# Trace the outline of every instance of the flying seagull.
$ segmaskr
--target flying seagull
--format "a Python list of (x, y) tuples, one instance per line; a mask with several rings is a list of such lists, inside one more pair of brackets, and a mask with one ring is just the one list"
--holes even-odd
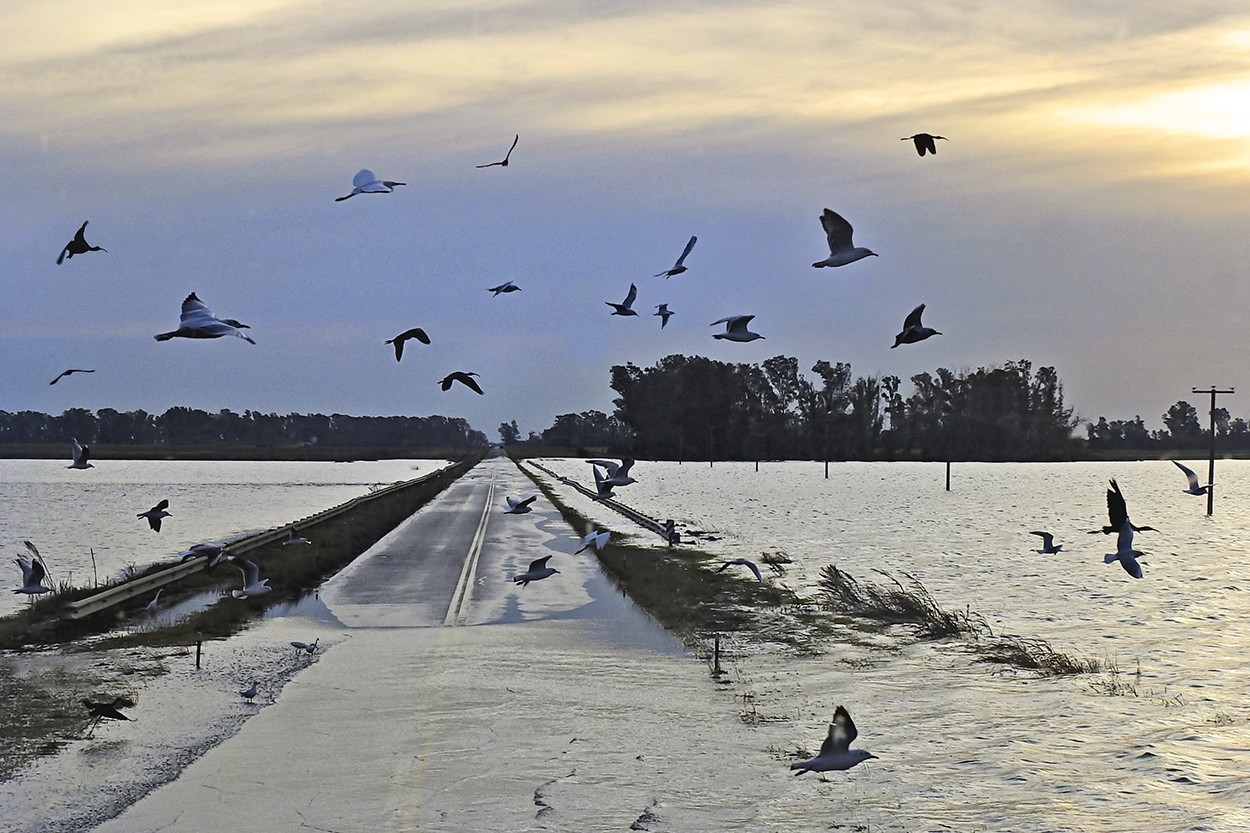
[(1171, 461), (1184, 473), (1188, 481), (1188, 488), (1183, 490), (1185, 493), (1193, 495), (1202, 495), (1208, 493), (1211, 488), (1210, 484), (1200, 486), (1198, 477), (1195, 472), (1177, 461)]
[(212, 543), (201, 543), (179, 553), (181, 563), (199, 557), (206, 558), (205, 571), (211, 573), (216, 566), (224, 560), (234, 560), (233, 556), (228, 553), (225, 546)]
[(419, 327), (415, 327), (407, 330), (393, 338), (384, 342), (386, 344), (393, 344), (397, 363), (401, 360), (404, 348), (404, 343), (408, 340), (414, 338), (422, 344), (430, 345), (431, 341), (425, 331)]
[(248, 689), (239, 692), (240, 696), (244, 697), (249, 703), (253, 702), (253, 698), (261, 691), (258, 681), (253, 681), (251, 685)]
[(628, 473), (636, 461), (631, 458), (623, 458), (619, 463), (613, 460), (595, 459), (589, 461), (593, 466), (604, 467), (607, 476), (597, 481), (602, 486), (613, 487), (625, 486), (636, 482)]
[(136, 703), (129, 698), (119, 697), (110, 702), (95, 701), (84, 698), (79, 702), (87, 709), (92, 720), (89, 725), (88, 736), (93, 732), (95, 727), (104, 720), (131, 721), (120, 709), (133, 707)]
[(375, 193), (391, 193), (396, 186), (407, 185), (403, 182), (389, 181), (379, 181), (371, 170), (361, 169), (353, 179), (353, 189), (349, 194), (342, 197), (335, 198), (335, 201), (342, 201), (350, 198), (358, 194)]
[(490, 288), (486, 291), (491, 291), (494, 298), (499, 294), (521, 291), (521, 288), (515, 285), (513, 281), (508, 281), (503, 284)]
[[(1090, 531), (1090, 535), (1100, 533), (1107, 534), (1117, 533), (1122, 531), (1124, 523), (1128, 518), (1126, 503), (1115, 479), (1110, 479), (1111, 488), (1107, 490), (1107, 504), (1110, 523), (1099, 530)], [(1132, 530), (1137, 532), (1144, 531), (1158, 531), (1152, 527), (1131, 525)]]
[(724, 562), (720, 568), (716, 572), (721, 572), (731, 566), (739, 565), (747, 567), (755, 576), (759, 581), (763, 581), (762, 575), (757, 565), (751, 560), (744, 558), (736, 558)]
[(511, 153), (515, 148), (519, 140), (519, 133), (514, 137), (514, 141), (508, 151), (503, 160), (499, 162), (495, 162), (482, 165), (476, 165), (475, 168), (486, 168), (494, 166), (508, 167)]
[(632, 309), (632, 305), (637, 296), (636, 284), (631, 283), (629, 291), (624, 301), (619, 304), (611, 302), (604, 302), (613, 308), (611, 315), (632, 316), (639, 314)]
[(597, 502), (615, 497), (612, 486), (604, 481), (606, 480), (597, 467), (592, 466), (593, 475), (596, 485), (596, 495), (591, 499)]
[(92, 373), (97, 372), (93, 369), (75, 369), (68, 369), (62, 372), (55, 378), (48, 383), (51, 385), (55, 385), (62, 378), (77, 373)]
[(454, 382), (459, 382), (482, 396), (483, 392), (479, 385), (472, 377), (477, 376), (477, 372), (467, 372), (457, 371), (449, 374), (440, 381), (442, 391), (448, 391)]
[(902, 138), (901, 141), (913, 141), (917, 153), (922, 157), (927, 153), (936, 155), (937, 151), (935, 141), (939, 139), (947, 141), (946, 137), (928, 134), (929, 133), (919, 133), (912, 136)]
[(251, 327), (234, 319), (218, 319), (212, 312), (198, 297), (193, 291), (184, 300), (181, 307), (180, 324), (177, 330), (155, 335), (156, 341), (166, 341), (176, 337), (199, 339), (214, 339), (229, 335), (237, 336), (254, 345), (255, 341), (241, 330)]
[(878, 757), (861, 749), (850, 750), (849, 745), (856, 739), (858, 732), (851, 717), (844, 707), (839, 705), (836, 710), (824, 741), (817, 756), (808, 760), (792, 764), (789, 769), (796, 770), (796, 776), (808, 771), (823, 772), (849, 769), (866, 760)]
[(145, 605), (145, 611), (151, 612), (156, 610), (159, 598), (164, 588), (159, 588), (153, 598)]
[(525, 586), (532, 581), (539, 581), (559, 572), (559, 571), (547, 566), (547, 563), (552, 556), (548, 555), (531, 562), (527, 571), (514, 577), (513, 582)]
[(85, 240), (85, 229), (89, 221), (84, 221), (72, 240), (64, 246), (55, 264), (61, 265), (64, 260), (73, 258), (73, 256), (85, 253), (89, 251), (103, 251), (107, 253), (107, 250), (97, 246), (90, 246)]
[(1104, 562), (1108, 564), (1119, 561), (1127, 573), (1134, 578), (1138, 579), (1142, 578), (1142, 572), (1138, 558), (1146, 553), (1133, 549), (1133, 538), (1134, 528), (1126, 517), (1117, 539), (1117, 549), (1116, 553), (1104, 555)]
[(724, 318), (714, 322), (710, 326), (715, 326), (722, 323), (726, 324), (726, 332), (712, 335), (714, 339), (722, 339), (737, 342), (748, 342), (758, 339), (764, 339), (762, 335), (748, 330), (747, 325), (756, 316), (752, 315), (739, 315)]
[(662, 317), (661, 329), (665, 328), (670, 317), (676, 313), (668, 310), (667, 303), (656, 305), (657, 312), (653, 313), (653, 315)]
[(905, 320), (902, 331), (896, 335), (896, 340), (891, 349), (903, 344), (915, 343), (926, 339), (934, 335), (943, 334), (931, 328), (922, 326), (921, 321), (921, 316), (925, 308), (925, 304), (920, 304), (908, 314)]
[(243, 586), (241, 590), (232, 590), (231, 595), (236, 598), (243, 599), (270, 592), (272, 588), (268, 586), (269, 579), (260, 579), (259, 568), (255, 563), (241, 557), (237, 557), (233, 559), (238, 565), (243, 574)]
[(852, 242), (853, 229), (849, 222), (833, 211), (827, 208), (823, 211), (820, 221), (826, 233), (830, 254), (827, 259), (813, 263), (813, 267), (836, 267), (845, 265), (876, 254), (868, 249), (854, 246)]
[(1062, 545), (1055, 545), (1053, 542), (1053, 534), (1043, 531), (1033, 531), (1029, 533), (1035, 535), (1042, 537), (1042, 548), (1034, 551), (1040, 554), (1054, 554), (1062, 551)]
[(523, 514), (531, 511), (531, 505), (536, 499), (537, 495), (533, 495), (528, 498), (519, 501), (509, 496), (505, 498), (506, 503), (508, 507), (503, 514)]
[(169, 499), (162, 499), (160, 502), (145, 512), (137, 513), (136, 517), (147, 518), (149, 524), (152, 530), (156, 532), (160, 531), (162, 522), (162, 518), (172, 516), (167, 510), (169, 503)]
[(292, 526), (290, 529), (286, 538), (282, 540), (281, 545), (286, 546), (295, 544), (308, 545), (313, 544), (310, 540), (302, 536), (296, 527)]
[(309, 655), (315, 654), (319, 642), (319, 638), (312, 643), (305, 643), (301, 641), (292, 641), (289, 644), (298, 651), (303, 651)]
[(581, 538), (583, 546), (573, 554), (579, 554), (589, 548), (593, 547), (596, 552), (601, 550), (610, 542), (610, 531), (606, 530), (593, 530)]
[[(18, 558), (14, 559), (14, 563), (18, 566), (22, 573), (22, 585), (11, 592), (33, 596), (53, 592), (53, 588), (45, 586), (43, 582), (47, 577), (46, 569), (39, 557), (33, 557), (29, 560)], [(28, 544), (32, 551), (37, 552), (32, 545)]]
[(94, 467), (89, 461), (90, 453), (90, 447), (81, 443), (74, 437), (72, 448), (72, 463), (66, 468), (79, 469), (84, 469)]
[(667, 278), (686, 272), (688, 268), (683, 265), (685, 258), (689, 255), (697, 240), (697, 236), (692, 236), (689, 240), (680, 256), (671, 268), (655, 275), (655, 277), (663, 276)]

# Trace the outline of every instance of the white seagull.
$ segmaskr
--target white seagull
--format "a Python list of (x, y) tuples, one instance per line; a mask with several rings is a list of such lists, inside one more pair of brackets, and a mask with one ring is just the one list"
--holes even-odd
[(662, 321), (661, 328), (665, 328), (670, 317), (676, 313), (669, 310), (668, 309), (667, 303), (656, 305), (657, 312), (653, 313), (653, 315), (661, 317)]
[(921, 303), (907, 315), (901, 332), (897, 334), (895, 343), (891, 346), (891, 350), (901, 344), (910, 344), (924, 340), (934, 335), (943, 334), (931, 328), (922, 326), (921, 317), (926, 305)]
[(77, 469), (84, 469), (94, 467), (89, 461), (90, 453), (90, 447), (82, 444), (74, 437), (72, 449), (72, 463), (66, 468)]
[(1142, 571), (1137, 559), (1146, 553), (1134, 550), (1132, 545), (1134, 535), (1132, 523), (1126, 518), (1117, 539), (1117, 553), (1104, 555), (1104, 562), (1108, 564), (1118, 561), (1129, 575), (1137, 579), (1142, 578)]
[(168, 499), (163, 499), (157, 504), (145, 512), (137, 513), (136, 517), (146, 518), (152, 530), (156, 532), (160, 531), (162, 523), (162, 519), (172, 515), (167, 510), (169, 503)]
[(731, 566), (739, 565), (747, 567), (761, 583), (764, 579), (757, 565), (751, 560), (744, 558), (736, 558), (724, 562), (720, 568), (716, 572), (721, 572)]
[(638, 482), (628, 474), (635, 462), (633, 458), (624, 458), (618, 463), (612, 460), (596, 459), (587, 461), (594, 466), (603, 467), (606, 471), (606, 477), (596, 480), (597, 484), (611, 488), (627, 485)]
[(858, 732), (849, 714), (842, 705), (838, 705), (827, 735), (817, 756), (808, 760), (792, 764), (789, 769), (796, 770), (796, 776), (808, 771), (823, 772), (849, 769), (866, 760), (878, 757), (862, 749), (850, 750), (849, 745), (856, 739)]
[(584, 545), (573, 554), (579, 554), (585, 550), (592, 547), (597, 552), (603, 549), (610, 541), (610, 531), (606, 530), (593, 530), (580, 539)]
[(238, 565), (243, 574), (243, 588), (239, 590), (232, 590), (231, 595), (236, 598), (243, 599), (270, 592), (269, 579), (260, 579), (259, 568), (255, 563), (241, 557), (237, 557), (233, 559)]
[(869, 249), (854, 246), (852, 242), (853, 229), (849, 222), (833, 211), (827, 208), (823, 211), (820, 221), (826, 233), (830, 254), (827, 259), (813, 263), (813, 267), (834, 267), (843, 266), (867, 257), (877, 255)]
[(912, 141), (918, 154), (922, 157), (927, 153), (936, 155), (937, 151), (935, 140), (947, 140), (946, 137), (924, 133), (919, 133), (912, 136), (902, 138), (901, 141)]
[(508, 509), (504, 510), (504, 514), (523, 514), (532, 511), (530, 506), (536, 499), (537, 495), (533, 495), (528, 498), (519, 501), (509, 496), (505, 498)]
[(1042, 537), (1042, 548), (1034, 551), (1040, 554), (1054, 554), (1062, 551), (1062, 545), (1055, 545), (1053, 542), (1053, 534), (1043, 531), (1033, 531), (1029, 533), (1035, 535)]
[(714, 322), (710, 326), (716, 326), (722, 323), (726, 324), (726, 332), (714, 334), (713, 339), (722, 339), (737, 342), (748, 342), (758, 339), (764, 339), (762, 335), (750, 331), (746, 328), (755, 315), (739, 315), (724, 318)]
[(241, 331), (251, 327), (234, 319), (218, 319), (212, 312), (198, 297), (193, 291), (184, 300), (181, 307), (180, 324), (177, 330), (154, 335), (156, 341), (166, 341), (176, 337), (199, 339), (214, 339), (229, 335), (236, 336), (254, 345), (254, 339)]
[(47, 576), (46, 569), (40, 559), (35, 557), (28, 560), (20, 558), (14, 559), (14, 563), (18, 565), (22, 573), (22, 585), (11, 592), (32, 596), (53, 592), (53, 588), (45, 586), (43, 583)]
[(611, 302), (604, 302), (613, 308), (611, 315), (636, 316), (638, 313), (632, 310), (632, 306), (637, 296), (636, 284), (631, 283), (629, 291), (624, 301), (619, 304)]
[(494, 287), (486, 289), (493, 293), (492, 297), (496, 297), (502, 293), (510, 293), (518, 291), (522, 291), (520, 287), (515, 285), (513, 281), (510, 280), (502, 284)]
[(260, 687), (258, 681), (253, 681), (251, 685), (248, 689), (239, 692), (240, 696), (244, 697), (249, 703), (253, 701), (253, 699), (260, 691)]
[(531, 562), (527, 571), (514, 577), (513, 582), (525, 586), (532, 581), (539, 581), (559, 572), (558, 570), (551, 568), (546, 565), (551, 556), (549, 555)]
[(349, 194), (342, 197), (335, 198), (335, 201), (342, 201), (350, 198), (358, 194), (375, 193), (391, 193), (396, 186), (407, 185), (403, 182), (389, 181), (379, 181), (370, 170), (362, 169), (353, 177), (353, 189)]
[(1177, 461), (1171, 461), (1184, 473), (1188, 481), (1188, 488), (1183, 490), (1185, 493), (1193, 495), (1202, 495), (1208, 493), (1211, 488), (1211, 484), (1199, 486), (1199, 479), (1195, 472)]
[(689, 240), (680, 256), (671, 268), (655, 275), (655, 277), (663, 276), (667, 278), (683, 273), (688, 269), (683, 265), (686, 258), (690, 253), (697, 241), (697, 236), (692, 236)]
[(292, 526), (289, 531), (287, 537), (281, 543), (282, 547), (295, 544), (312, 545), (311, 541), (301, 535), (296, 527)]

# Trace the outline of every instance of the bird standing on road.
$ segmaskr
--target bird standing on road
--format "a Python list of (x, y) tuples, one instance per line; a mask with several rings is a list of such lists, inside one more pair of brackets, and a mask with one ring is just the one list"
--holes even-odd
[(152, 530), (158, 532), (161, 530), (162, 518), (172, 516), (167, 510), (169, 503), (168, 499), (163, 499), (157, 504), (145, 512), (137, 513), (136, 517), (146, 518)]
[(514, 583), (524, 586), (533, 581), (539, 581), (559, 572), (558, 570), (548, 567), (547, 563), (552, 556), (549, 555), (535, 560), (530, 563), (529, 568), (526, 572), (518, 575), (513, 578)]
[(65, 245), (57, 259), (56, 264), (61, 265), (65, 259), (73, 259), (73, 256), (85, 253), (91, 251), (103, 251), (107, 253), (107, 250), (97, 246), (90, 246), (85, 240), (85, 229), (89, 221), (84, 222), (71, 241)]
[(418, 342), (428, 345), (431, 343), (430, 338), (422, 328), (416, 327), (407, 330), (393, 338), (384, 342), (386, 344), (393, 344), (397, 363), (401, 360), (404, 348), (404, 343), (410, 339), (415, 338)]
[(253, 698), (259, 693), (261, 689), (258, 681), (253, 681), (251, 685), (248, 689), (239, 692), (240, 696), (244, 697), (249, 703), (253, 702)]
[(688, 270), (684, 265), (684, 261), (690, 253), (697, 241), (697, 236), (692, 236), (689, 240), (680, 256), (671, 268), (655, 275), (655, 277), (663, 276), (667, 278), (683, 273)]

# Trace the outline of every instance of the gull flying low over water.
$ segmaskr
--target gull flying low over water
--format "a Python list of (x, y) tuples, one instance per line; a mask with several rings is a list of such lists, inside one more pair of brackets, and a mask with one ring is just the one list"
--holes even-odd
[(604, 302), (613, 308), (611, 315), (632, 316), (639, 314), (632, 309), (632, 305), (636, 299), (637, 295), (636, 285), (631, 283), (629, 291), (624, 301), (619, 304), (611, 302)]
[(28, 560), (20, 558), (14, 559), (14, 563), (18, 566), (22, 574), (22, 585), (11, 592), (33, 596), (53, 592), (53, 588), (43, 585), (47, 576), (46, 569), (32, 544), (27, 541), (27, 546), (31, 549), (35, 556)]
[(537, 495), (533, 495), (528, 498), (519, 501), (508, 495), (505, 500), (508, 507), (503, 514), (523, 514), (531, 511), (531, 505), (536, 499)]
[(248, 689), (239, 692), (240, 696), (244, 697), (249, 703), (253, 702), (253, 698), (260, 692), (261, 688), (258, 681), (253, 681), (251, 685)]
[(92, 373), (97, 372), (93, 369), (80, 369), (74, 368), (72, 369), (68, 369), (62, 372), (55, 378), (49, 382), (50, 385), (54, 385), (62, 378), (77, 373)]
[(1138, 559), (1144, 552), (1133, 549), (1134, 528), (1126, 517), (1117, 539), (1117, 549), (1116, 553), (1104, 555), (1104, 562), (1108, 564), (1119, 561), (1127, 573), (1134, 578), (1138, 579), (1142, 578), (1142, 571)]
[(855, 740), (858, 734), (856, 727), (849, 714), (843, 706), (839, 705), (836, 710), (827, 735), (817, 756), (808, 760), (792, 764), (789, 769), (796, 770), (796, 776), (809, 771), (823, 772), (849, 769), (868, 759), (878, 757), (864, 750), (849, 748), (851, 742)]
[[(1128, 515), (1125, 500), (1115, 479), (1110, 479), (1111, 488), (1107, 490), (1107, 504), (1110, 523), (1099, 530), (1090, 531), (1090, 534), (1109, 534), (1122, 532), (1123, 526), (1128, 519)], [(1146, 531), (1159, 531), (1149, 526), (1138, 526), (1129, 524), (1134, 532)]]
[(74, 437), (72, 448), (72, 463), (66, 468), (77, 469), (84, 469), (94, 467), (89, 461), (90, 453), (90, 447), (82, 444)]
[(421, 343), (427, 345), (431, 343), (430, 339), (424, 330), (418, 326), (407, 330), (393, 338), (383, 343), (393, 345), (397, 362), (401, 360), (404, 348), (404, 343), (410, 339), (414, 338)]
[(493, 293), (492, 297), (496, 297), (500, 294), (521, 291), (521, 288), (515, 285), (513, 281), (509, 280), (503, 284), (490, 288), (486, 291), (490, 291)]
[(934, 335), (943, 334), (931, 328), (922, 326), (921, 317), (926, 305), (920, 304), (908, 314), (905, 320), (902, 331), (896, 335), (895, 343), (891, 346), (891, 350), (901, 344), (910, 344), (924, 340)]
[(638, 482), (628, 474), (635, 462), (633, 458), (623, 458), (619, 463), (613, 460), (599, 459), (588, 460), (593, 466), (604, 467), (607, 476), (595, 481), (602, 486), (613, 487), (623, 486)]
[(198, 297), (193, 291), (184, 300), (181, 307), (180, 324), (177, 330), (154, 335), (156, 341), (166, 341), (176, 337), (199, 339), (214, 339), (229, 335), (236, 336), (254, 345), (254, 339), (241, 331), (251, 327), (234, 319), (218, 319), (212, 312)]
[(160, 502), (145, 512), (137, 513), (136, 517), (146, 518), (152, 530), (156, 532), (160, 531), (162, 523), (162, 519), (172, 515), (167, 510), (169, 503), (169, 499), (162, 499)]
[(379, 181), (371, 170), (362, 169), (353, 177), (353, 189), (349, 194), (342, 197), (335, 198), (335, 201), (344, 201), (358, 194), (377, 193), (392, 193), (394, 187), (407, 185), (403, 182), (391, 181)]
[(830, 256), (824, 260), (813, 263), (812, 267), (836, 267), (846, 265), (867, 257), (878, 255), (867, 248), (855, 247), (852, 242), (853, 229), (849, 222), (835, 212), (827, 208), (823, 211), (820, 221), (825, 231), (830, 252)]
[(134, 707), (136, 702), (128, 698), (118, 697), (110, 702), (95, 701), (85, 698), (79, 701), (87, 710), (92, 719), (89, 724), (88, 733), (89, 737), (102, 720), (131, 721), (120, 709)]
[(663, 276), (667, 278), (683, 273), (688, 270), (684, 265), (684, 261), (690, 253), (697, 241), (697, 236), (692, 236), (689, 240), (680, 256), (671, 268), (655, 275), (654, 277)]
[(661, 328), (665, 328), (670, 317), (676, 313), (668, 310), (667, 303), (656, 305), (657, 312), (653, 313), (653, 315), (661, 317), (662, 321)]
[(558, 570), (548, 567), (547, 563), (552, 556), (548, 555), (531, 562), (527, 571), (514, 577), (513, 579), (514, 583), (525, 586), (532, 581), (539, 581), (559, 572)]
[(1199, 479), (1194, 471), (1177, 461), (1171, 461), (1184, 473), (1188, 481), (1188, 488), (1183, 490), (1185, 493), (1193, 495), (1202, 495), (1207, 493), (1211, 489), (1211, 485), (1199, 485)]
[(592, 548), (597, 552), (603, 549), (610, 541), (610, 531), (606, 530), (593, 530), (580, 539), (583, 545), (573, 554), (579, 554), (589, 548)]
[(228, 553), (224, 545), (209, 543), (201, 543), (179, 553), (180, 561), (185, 562), (197, 557), (206, 557), (205, 571), (211, 573), (218, 564), (225, 560), (234, 560), (233, 556)]
[(447, 375), (439, 383), (443, 391), (449, 391), (454, 381), (459, 382), (482, 396), (483, 392), (479, 385), (472, 377), (477, 376), (477, 372), (465, 372), (457, 371)]
[(947, 140), (946, 137), (924, 133), (919, 133), (912, 136), (902, 138), (901, 141), (912, 141), (919, 156), (923, 157), (927, 153), (936, 155), (937, 151), (935, 140)]
[(1062, 545), (1055, 545), (1053, 542), (1053, 534), (1043, 531), (1033, 531), (1029, 534), (1040, 536), (1043, 542), (1042, 548), (1034, 551), (1040, 554), (1054, 554), (1062, 551)]
[(61, 265), (65, 259), (73, 259), (73, 256), (85, 253), (91, 251), (103, 251), (107, 253), (107, 250), (97, 246), (90, 246), (85, 239), (85, 229), (89, 221), (84, 221), (72, 240), (64, 246), (55, 264)]
[(259, 567), (255, 563), (241, 557), (237, 557), (233, 559), (239, 567), (243, 574), (243, 586), (241, 590), (232, 590), (231, 595), (236, 598), (244, 599), (272, 591), (268, 584), (269, 579), (260, 579)]
[(726, 332), (712, 335), (714, 339), (722, 339), (737, 342), (748, 342), (758, 339), (764, 339), (762, 335), (747, 330), (748, 323), (756, 316), (752, 315), (739, 315), (724, 318), (714, 322), (710, 326), (716, 326), (722, 323), (726, 324)]
[(732, 566), (746, 566), (755, 576), (761, 582), (764, 580), (758, 566), (751, 560), (744, 558), (736, 558), (724, 562), (716, 572), (721, 572)]
[(498, 162), (494, 162), (482, 165), (476, 165), (475, 167), (480, 169), (495, 166), (507, 167), (509, 164), (510, 156), (519, 141), (519, 134), (516, 134), (513, 142), (503, 160)]

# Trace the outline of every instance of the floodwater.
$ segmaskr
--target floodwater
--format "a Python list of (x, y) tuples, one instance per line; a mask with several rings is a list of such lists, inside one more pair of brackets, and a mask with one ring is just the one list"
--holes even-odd
[[(443, 460), (391, 460), (348, 462), (137, 461), (101, 460), (90, 470), (70, 470), (62, 460), (2, 460), (0, 468), (0, 548), (8, 556), (3, 565), (15, 588), (21, 576), (7, 561), (16, 556), (30, 557), (22, 542), (28, 539), (38, 547), (54, 582), (66, 581), (79, 587), (119, 576), (128, 566), (170, 561), (180, 551), (196, 543), (226, 539), (287, 524), (366, 493), (370, 487), (423, 476), (449, 464)], [(160, 533), (152, 532), (146, 520), (135, 516), (167, 498), (172, 516), (164, 519)], [(26, 603), (26, 597), (3, 592), (0, 596), (0, 616), (17, 611)]]

